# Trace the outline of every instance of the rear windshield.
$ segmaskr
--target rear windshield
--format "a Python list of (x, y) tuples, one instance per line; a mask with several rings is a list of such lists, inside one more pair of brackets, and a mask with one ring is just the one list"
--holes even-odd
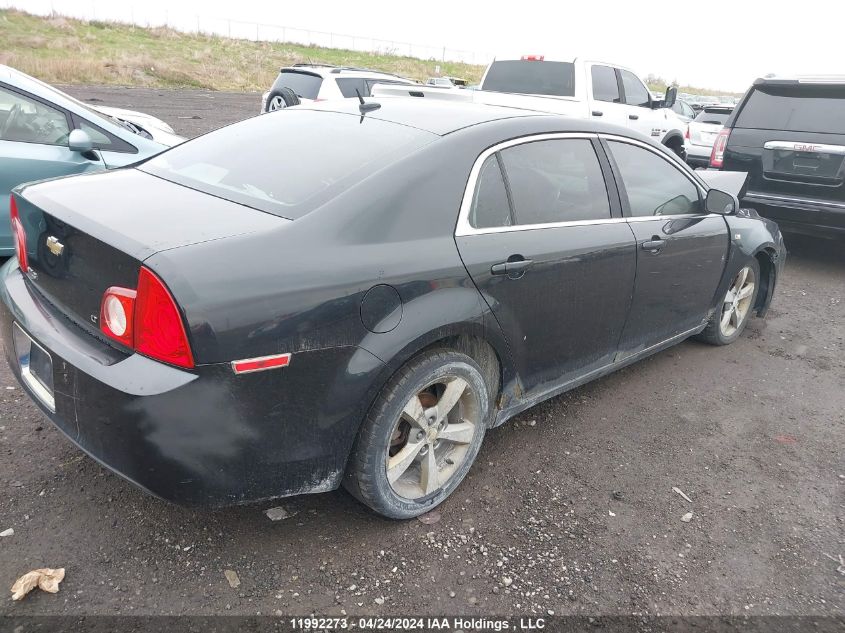
[(574, 96), (574, 67), (572, 63), (564, 62), (509, 60), (493, 62), (486, 75), (481, 90), (527, 94), (536, 94), (554, 96)]
[(221, 129), (175, 147), (143, 163), (139, 169), (156, 176), (237, 203), (289, 219), (299, 218), (382, 168), (437, 138), (434, 134), (414, 128), (356, 115), (291, 108), (264, 114)]
[(729, 117), (732, 110), (726, 109), (716, 109), (706, 108), (697, 114), (694, 120), (701, 123), (707, 123), (723, 125)]
[(284, 87), (290, 88), (298, 97), (313, 100), (317, 99), (320, 88), (323, 80), (320, 76), (303, 72), (287, 70), (282, 70), (279, 75), (272, 88), (277, 89)]
[(739, 114), (735, 127), (802, 132), (845, 134), (845, 86), (817, 86), (799, 85), (758, 88), (754, 89)]

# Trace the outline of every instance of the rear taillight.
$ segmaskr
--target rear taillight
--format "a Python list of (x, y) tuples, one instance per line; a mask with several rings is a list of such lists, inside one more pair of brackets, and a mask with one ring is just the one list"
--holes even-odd
[(134, 347), (134, 309), (137, 291), (119, 287), (110, 287), (104, 294), (101, 304), (100, 317), (101, 330), (110, 337), (129, 347)]
[(26, 241), (26, 234), (18, 212), (17, 205), (14, 196), (10, 196), (10, 221), (15, 250), (20, 269), (25, 273), (29, 270)]
[(687, 127), (684, 135), (685, 139), (690, 140), (690, 129), (689, 124)]
[(710, 167), (718, 168), (722, 168), (726, 146), (730, 135), (730, 129), (725, 127), (719, 132), (712, 149), (710, 160)]
[(159, 361), (186, 368), (194, 368), (194, 361), (181, 315), (174, 299), (162, 281), (151, 270), (141, 266), (136, 290), (111, 286), (105, 293), (101, 302), (100, 328), (106, 335), (139, 353)]

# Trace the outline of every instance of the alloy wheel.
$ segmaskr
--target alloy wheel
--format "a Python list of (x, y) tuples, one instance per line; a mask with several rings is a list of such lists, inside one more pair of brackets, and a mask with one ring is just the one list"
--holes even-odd
[(417, 393), (406, 403), (393, 430), (387, 452), (385, 463), (387, 479), (393, 491), (405, 499), (414, 500), (431, 495), (448, 484), (466, 458), (471, 444), (481, 425), (479, 400), (466, 380), (458, 376), (451, 375), (440, 378)]
[(270, 99), (268, 109), (269, 111), (273, 111), (287, 107), (282, 97), (277, 95)]
[(720, 322), (720, 329), (722, 334), (727, 337), (731, 336), (741, 327), (751, 310), (756, 280), (754, 271), (749, 265), (739, 271), (726, 294), (723, 304)]

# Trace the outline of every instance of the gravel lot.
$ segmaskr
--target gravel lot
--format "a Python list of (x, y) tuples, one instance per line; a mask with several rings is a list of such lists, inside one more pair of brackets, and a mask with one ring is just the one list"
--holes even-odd
[[(32, 405), (3, 363), (0, 369), (0, 531), (13, 527), (15, 535), (0, 538), (0, 585), (10, 586), (17, 576), (35, 567), (65, 567), (68, 573), (57, 596), (37, 592), (18, 604), (0, 598), (0, 614), (297, 614), (436, 613), (485, 615), (572, 614), (844, 614), (845, 579), (830, 556), (844, 555), (845, 423), (845, 245), (789, 238), (790, 257), (768, 319), (755, 319), (738, 343), (722, 349), (689, 342), (541, 405), (490, 434), (466, 483), (442, 507), (442, 519), (435, 524), (388, 522), (372, 515), (341, 491), (283, 501), (296, 516), (273, 523), (263, 513), (274, 503), (210, 512), (190, 511), (150, 498), (80, 453)], [(70, 93), (93, 102), (150, 112), (172, 123), (180, 134), (191, 136), (257, 113), (259, 96), (210, 92), (70, 87)], [(235, 570), (242, 584), (232, 589), (223, 571)], [(691, 498), (690, 504), (672, 490), (674, 485)]]

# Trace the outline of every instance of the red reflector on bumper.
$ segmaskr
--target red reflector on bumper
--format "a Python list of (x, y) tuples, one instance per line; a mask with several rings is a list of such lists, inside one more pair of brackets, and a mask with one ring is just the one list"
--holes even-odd
[(277, 355), (241, 360), (232, 362), (232, 367), (235, 374), (242, 374), (284, 367), (290, 364), (291, 353), (285, 354)]

